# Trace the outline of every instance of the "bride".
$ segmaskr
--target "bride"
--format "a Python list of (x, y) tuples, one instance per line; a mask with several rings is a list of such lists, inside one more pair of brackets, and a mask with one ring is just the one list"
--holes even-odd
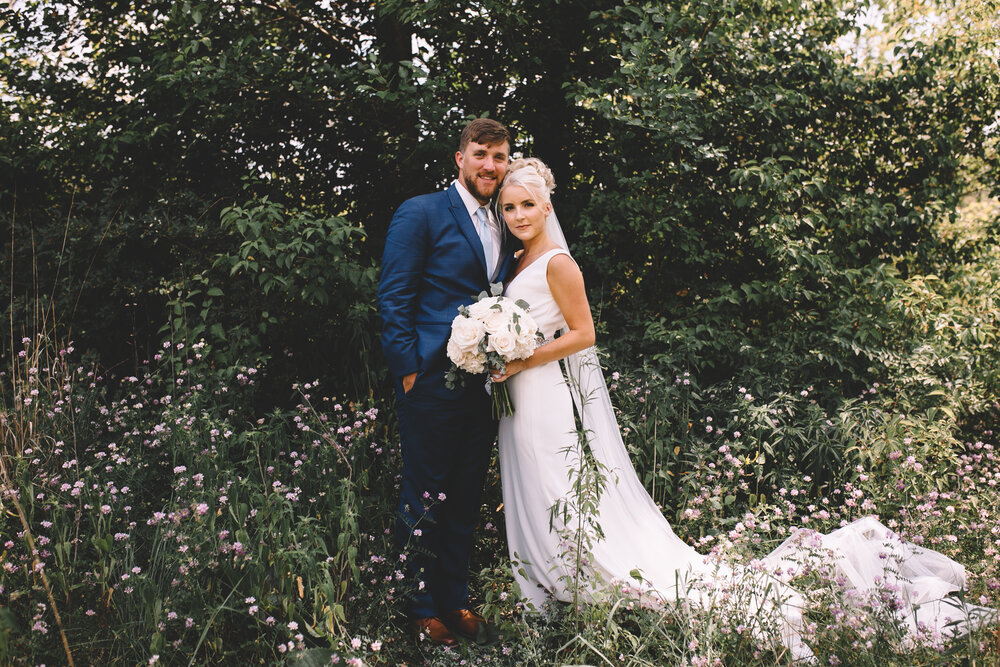
[(538, 610), (551, 597), (564, 601), (595, 600), (616, 590), (638, 591), (643, 600), (653, 605), (688, 598), (707, 607), (715, 590), (741, 591), (741, 610), (749, 619), (771, 617), (770, 630), (758, 625), (754, 634), (778, 640), (794, 660), (812, 660), (812, 652), (802, 640), (804, 598), (773, 572), (789, 572), (797, 564), (821, 553), (852, 590), (866, 595), (890, 583), (900, 591), (901, 605), (896, 614), (914, 636), (918, 631), (965, 632), (994, 614), (991, 610), (964, 605), (945, 596), (964, 587), (965, 569), (943, 555), (902, 541), (871, 516), (823, 536), (803, 529), (754, 567), (712, 562), (678, 537), (637, 478), (624, 446), (594, 349), (595, 331), (581, 272), (570, 255), (549, 198), (555, 183), (547, 166), (533, 157), (511, 162), (497, 202), (509, 231), (525, 245), (505, 295), (526, 301), (545, 339), (529, 359), (513, 361), (493, 380), (506, 383), (516, 412), (501, 420), (499, 432), (500, 465), (509, 549), (516, 581), (525, 600)]

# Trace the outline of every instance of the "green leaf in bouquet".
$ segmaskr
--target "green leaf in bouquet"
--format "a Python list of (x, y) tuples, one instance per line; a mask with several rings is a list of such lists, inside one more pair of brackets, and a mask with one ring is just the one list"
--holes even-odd
[(515, 305), (522, 309), (526, 311), (530, 310), (530, 305), (526, 301), (522, 299), (515, 300)]
[(490, 294), (493, 296), (501, 296), (503, 292), (503, 283), (490, 283)]
[(465, 385), (465, 377), (467, 374), (456, 366), (452, 365), (451, 369), (448, 370), (445, 375), (445, 385), (447, 389), (452, 390)]
[(496, 369), (501, 374), (506, 373), (507, 367), (507, 362), (502, 355), (494, 351), (486, 351), (487, 368)]

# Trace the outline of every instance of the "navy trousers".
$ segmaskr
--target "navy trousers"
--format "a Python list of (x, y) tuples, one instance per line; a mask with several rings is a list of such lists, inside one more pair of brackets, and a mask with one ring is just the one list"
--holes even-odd
[(407, 601), (407, 611), (411, 618), (430, 617), (468, 607), (468, 577), (474, 529), (479, 518), (484, 482), (497, 432), (497, 421), (492, 417), (490, 397), (478, 387), (455, 391), (451, 397), (442, 399), (441, 387), (428, 387), (429, 378), (419, 378), (409, 393), (397, 392), (397, 405), (403, 464), (402, 488), (396, 523), (396, 540), (406, 557), (404, 591)]

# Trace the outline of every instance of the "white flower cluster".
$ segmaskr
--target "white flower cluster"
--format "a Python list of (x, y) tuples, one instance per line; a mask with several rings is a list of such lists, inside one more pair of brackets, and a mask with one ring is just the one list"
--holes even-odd
[(481, 374), (491, 366), (502, 369), (508, 361), (530, 357), (537, 344), (538, 327), (527, 311), (527, 304), (501, 296), (490, 296), (481, 299), (469, 307), (460, 309), (460, 314), (453, 320), (451, 334), (447, 347), (448, 357), (458, 368), (473, 374)]

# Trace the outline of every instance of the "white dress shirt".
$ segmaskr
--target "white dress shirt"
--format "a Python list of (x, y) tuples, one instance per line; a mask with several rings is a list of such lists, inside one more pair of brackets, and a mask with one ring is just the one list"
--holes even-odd
[[(495, 271), (499, 260), (500, 252), (500, 247), (502, 239), (499, 226), (490, 207), (486, 206), (488, 226), (492, 235), (493, 240), (491, 257), (487, 257), (487, 264), (490, 271), (490, 279)], [(476, 214), (476, 210), (482, 206), (460, 180), (456, 179), (454, 182), (471, 219), (475, 225), (477, 220)]]

